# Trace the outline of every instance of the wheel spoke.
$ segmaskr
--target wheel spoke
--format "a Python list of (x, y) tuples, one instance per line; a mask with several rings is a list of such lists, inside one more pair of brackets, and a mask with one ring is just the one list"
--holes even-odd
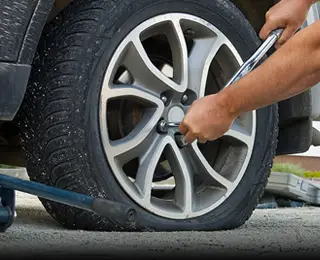
[(123, 97), (125, 97), (129, 99), (132, 98), (136, 100), (145, 101), (146, 101), (159, 109), (163, 110), (164, 106), (162, 101), (156, 96), (152, 93), (146, 89), (133, 85), (114, 85), (112, 84), (101, 93), (102, 100), (107, 101), (111, 99), (117, 99)]
[(231, 129), (227, 131), (224, 135), (224, 136), (233, 138), (239, 141), (240, 141), (250, 148), (253, 144), (252, 143), (252, 137), (248, 131), (246, 131), (246, 129), (235, 123), (234, 123), (231, 128)]
[(193, 212), (194, 192), (193, 180), (192, 175), (192, 170), (191, 166), (188, 162), (187, 157), (184, 156), (174, 141), (170, 147), (171, 149), (167, 151), (168, 155), (167, 157), (173, 173), (175, 180), (175, 196), (176, 204), (183, 212), (183, 216), (187, 217)]
[(148, 204), (149, 202), (150, 204), (152, 187), (152, 182), (156, 167), (163, 152), (165, 148), (169, 143), (171, 138), (167, 136), (159, 136), (154, 139), (150, 146), (150, 149), (146, 150), (145, 155), (140, 158), (140, 162), (138, 171), (136, 176), (135, 183), (140, 191), (142, 196)]
[(172, 26), (173, 30), (168, 29), (167, 33), (167, 37), (171, 48), (173, 63), (173, 80), (181, 86), (181, 90), (184, 91), (186, 90), (188, 83), (188, 55), (187, 46), (181, 26), (180, 19), (172, 19)]
[(108, 141), (108, 152), (114, 157), (118, 157), (120, 156), (122, 160), (128, 161), (132, 159), (143, 152), (148, 146), (152, 140), (156, 135), (155, 128), (162, 115), (164, 108), (163, 102), (156, 97), (136, 87), (132, 86), (123, 87), (119, 86), (115, 88), (109, 88), (104, 94), (105, 99), (109, 99), (123, 97), (145, 100), (151, 103), (153, 107), (145, 109), (144, 114), (141, 120), (131, 133), (125, 137), (121, 139), (114, 141)]
[(185, 215), (189, 215), (192, 211), (193, 195), (194, 197), (193, 188), (189, 167), (179, 149), (172, 138), (169, 136), (159, 136), (153, 143), (148, 151), (146, 151), (146, 155), (141, 158), (139, 167), (135, 182), (136, 185), (140, 191), (145, 203), (151, 203), (152, 180), (161, 155), (165, 153), (168, 160), (174, 176), (176, 185), (175, 192), (175, 202), (178, 207), (181, 208)]
[(220, 49), (222, 45), (226, 43), (226, 41), (223, 36), (217, 36), (213, 37), (205, 38), (195, 40), (193, 48), (190, 54), (188, 63), (189, 65), (189, 82), (188, 89), (193, 90), (197, 94), (199, 99), (205, 95), (206, 85), (208, 73), (211, 63), (213, 59), (216, 55)]
[[(225, 178), (213, 169), (201, 152), (195, 141), (191, 145), (191, 155), (193, 159), (194, 160), (195, 160), (198, 167), (197, 166), (200, 175), (201, 173), (206, 179), (211, 178), (216, 181), (218, 182), (227, 189), (227, 192), (233, 188), (234, 184), (227, 179)], [(202, 166), (199, 168), (200, 164)]]
[(167, 34), (170, 45), (173, 49), (173, 60), (174, 66), (177, 66), (177, 71), (174, 70), (174, 75), (173, 80), (169, 78), (160, 71), (151, 61), (140, 39), (140, 33), (135, 34), (135, 35), (128, 44), (126, 54), (123, 60), (123, 64), (130, 72), (135, 80), (135, 84), (142, 86), (147, 86), (153, 92), (158, 94), (169, 89), (178, 92), (184, 92), (187, 87), (187, 52), (186, 45), (184, 41), (181, 29), (177, 26), (170, 26), (175, 29), (168, 30)]

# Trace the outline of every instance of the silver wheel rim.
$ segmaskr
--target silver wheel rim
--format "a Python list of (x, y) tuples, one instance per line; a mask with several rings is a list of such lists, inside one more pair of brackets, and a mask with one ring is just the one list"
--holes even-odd
[[(125, 37), (113, 55), (106, 72), (101, 91), (99, 109), (100, 133), (106, 158), (117, 181), (130, 198), (143, 208), (159, 216), (171, 219), (186, 219), (201, 216), (218, 207), (232, 194), (244, 175), (250, 160), (254, 144), (256, 124), (256, 111), (245, 114), (237, 119), (230, 130), (219, 140), (204, 146), (214, 148), (219, 147), (215, 160), (207, 159), (203, 145), (196, 142), (186, 148), (180, 149), (174, 140), (175, 130), (171, 130), (166, 134), (157, 133), (157, 124), (162, 119), (180, 121), (193, 100), (205, 96), (208, 88), (219, 85), (218, 92), (243, 61), (235, 48), (222, 32), (205, 20), (188, 14), (171, 13), (152, 18), (139, 25)], [(130, 131), (119, 138), (111, 138), (111, 127), (109, 122), (115, 119), (119, 109), (111, 110), (108, 105), (112, 102), (121, 103), (120, 99), (143, 103), (143, 114)], [(164, 62), (159, 68), (146, 50), (146, 40), (164, 33), (170, 46), (172, 59), (170, 64)], [(159, 164), (170, 174), (167, 180), (155, 181), (155, 171), (158, 175)], [(136, 160), (135, 168), (130, 166), (130, 171), (135, 172), (134, 177), (129, 177), (123, 166)], [(218, 75), (210, 77), (219, 83), (209, 84), (209, 74)], [(190, 40), (194, 46), (189, 50), (187, 44)], [(152, 38), (153, 42), (152, 46), (156, 46), (157, 38)], [(186, 92), (190, 102), (181, 102), (186, 100)], [(125, 114), (131, 114), (128, 109)], [(220, 73), (224, 77), (220, 79)]]

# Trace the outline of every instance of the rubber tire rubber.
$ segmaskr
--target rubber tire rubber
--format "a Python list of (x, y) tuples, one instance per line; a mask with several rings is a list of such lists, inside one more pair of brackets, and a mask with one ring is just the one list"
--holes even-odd
[(22, 108), (21, 121), (22, 140), (27, 164), (27, 170), (31, 180), (61, 188), (131, 204), (137, 213), (136, 221), (130, 222), (100, 216), (90, 212), (42, 199), (43, 205), (53, 218), (67, 228), (88, 230), (167, 231), (192, 230), (217, 230), (237, 228), (245, 223), (251, 215), (264, 191), (275, 154), (278, 131), (278, 116), (277, 105), (273, 105), (257, 111), (257, 136), (250, 164), (240, 184), (229, 198), (217, 208), (205, 215), (187, 220), (173, 220), (154, 215), (135, 204), (119, 186), (108, 165), (99, 135), (98, 112), (99, 93), (108, 63), (119, 43), (129, 32), (146, 19), (168, 12), (183, 12), (201, 17), (217, 27), (229, 38), (244, 60), (252, 54), (260, 43), (256, 33), (242, 14), (231, 2), (224, 0), (117, 0), (113, 1), (97, 0), (78, 0), (69, 5), (59, 16), (46, 26), (34, 60), (32, 75), (28, 89)]

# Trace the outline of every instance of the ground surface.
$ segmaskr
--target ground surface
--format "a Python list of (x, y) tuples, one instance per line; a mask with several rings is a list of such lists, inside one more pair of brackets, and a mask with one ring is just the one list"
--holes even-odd
[(174, 256), (212, 256), (216, 255), (235, 256), (243, 255), (248, 256), (263, 256), (278, 255), (281, 251), (281, 255), (307, 256), (320, 254), (320, 208), (279, 209), (257, 210), (249, 221), (242, 227), (236, 230), (219, 232), (192, 232), (170, 233), (103, 233), (65, 230), (55, 223), (45, 211), (36, 197), (26, 195), (18, 194), (17, 205), (17, 217), (14, 225), (5, 233), (0, 235), (0, 259), (2, 254), (10, 254), (18, 256), (35, 255), (39, 254), (53, 257), (65, 254), (88, 258), (94, 255), (94, 258), (116, 257), (132, 255), (159, 258)]

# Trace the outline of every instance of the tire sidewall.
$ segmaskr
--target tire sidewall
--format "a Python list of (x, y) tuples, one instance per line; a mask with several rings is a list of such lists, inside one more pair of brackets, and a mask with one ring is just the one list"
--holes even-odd
[[(128, 197), (115, 178), (109, 167), (104, 151), (100, 135), (99, 116), (99, 96), (105, 72), (115, 50), (121, 41), (128, 33), (142, 22), (157, 15), (169, 12), (179, 12), (194, 15), (206, 20), (218, 28), (232, 43), (238, 51), (244, 61), (257, 49), (260, 42), (253, 29), (243, 16), (233, 5), (226, 1), (213, 1), (209, 0), (193, 1), (176, 0), (172, 1), (154, 0), (145, 1), (124, 1), (115, 13), (109, 13), (108, 22), (115, 24), (108, 33), (110, 37), (106, 38), (100, 46), (95, 45), (93, 49), (104, 53), (97, 59), (93, 59), (89, 67), (94, 68), (90, 71), (89, 80), (90, 84), (84, 85), (87, 92), (86, 102), (83, 108), (85, 118), (83, 122), (88, 122), (82, 125), (86, 134), (86, 152), (89, 156), (91, 168), (87, 169), (99, 187), (103, 196), (117, 201), (131, 204), (137, 211), (138, 229), (144, 229), (148, 227), (155, 230), (170, 230), (215, 229), (224, 228), (235, 219), (239, 221), (239, 214), (250, 214), (251, 207), (255, 206), (257, 198), (255, 186), (265, 180), (265, 175), (271, 165), (266, 168), (265, 163), (270, 161), (274, 154), (270, 149), (271, 135), (274, 130), (274, 125), (276, 121), (276, 106), (270, 106), (257, 111), (257, 120), (256, 139), (251, 159), (246, 172), (238, 186), (228, 199), (210, 213), (193, 219), (183, 220), (172, 220), (157, 216), (143, 209)], [(104, 32), (102, 31), (97, 30), (97, 34)], [(94, 38), (91, 43), (95, 43)]]

